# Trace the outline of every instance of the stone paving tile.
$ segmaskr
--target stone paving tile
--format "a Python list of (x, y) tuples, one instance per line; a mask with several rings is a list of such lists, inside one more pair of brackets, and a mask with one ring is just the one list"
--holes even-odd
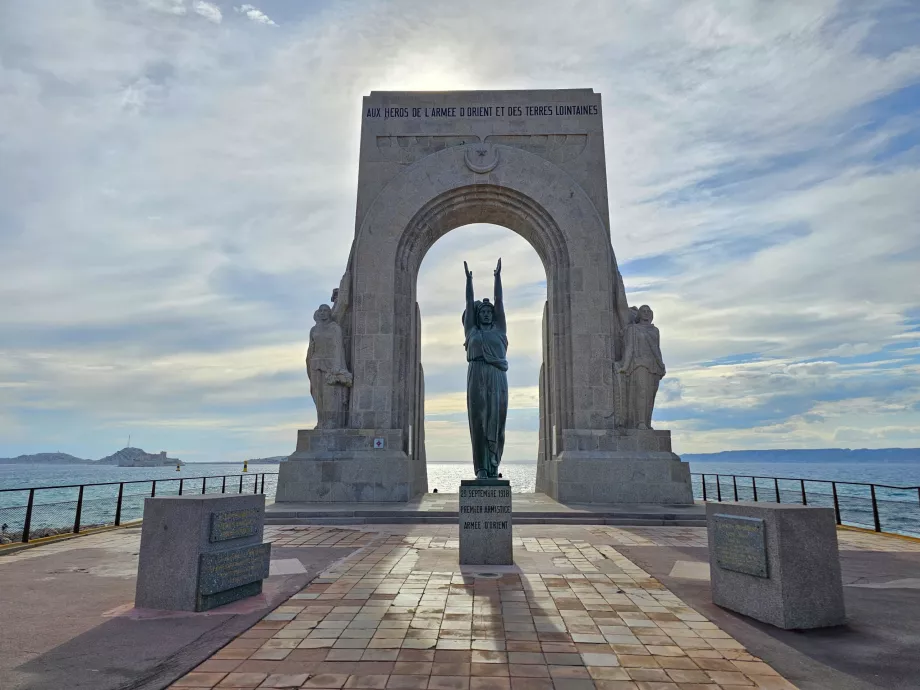
[[(483, 575), (458, 566), (456, 526), (387, 526), (351, 530), (326, 527), (284, 527), (277, 538), (307, 546), (346, 542), (364, 546), (323, 573), (293, 597), (177, 683), (174, 688), (275, 688), (299, 681), (302, 688), (357, 690), (604, 690), (620, 688), (794, 688), (763, 661), (749, 654), (742, 645), (686, 604), (608, 543), (638, 530), (593, 526), (523, 526), (516, 529), (516, 567), (482, 567)], [(655, 539), (688, 539), (687, 528), (677, 528)], [(673, 528), (642, 528), (643, 534), (629, 537), (635, 545), (652, 529), (669, 530)], [(340, 532), (360, 534), (352, 540)]]

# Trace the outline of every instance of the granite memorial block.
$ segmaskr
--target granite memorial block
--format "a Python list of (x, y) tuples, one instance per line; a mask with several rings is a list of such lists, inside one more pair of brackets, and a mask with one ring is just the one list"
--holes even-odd
[(512, 532), (512, 498), (509, 479), (476, 479), (472, 480), (462, 480), (459, 495), (459, 561), (461, 565), (513, 565)]
[(707, 512), (712, 598), (715, 604), (784, 629), (810, 629), (844, 624), (846, 620), (834, 511), (830, 508), (755, 502), (707, 503)]
[(262, 592), (262, 581), (269, 573), (270, 544), (262, 543), (264, 516), (264, 495), (191, 495), (147, 498), (145, 503), (135, 600), (136, 607), (175, 610), (202, 611)]

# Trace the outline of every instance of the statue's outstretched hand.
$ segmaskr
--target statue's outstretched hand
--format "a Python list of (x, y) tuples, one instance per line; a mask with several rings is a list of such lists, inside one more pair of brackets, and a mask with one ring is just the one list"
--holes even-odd
[(468, 269), (468, 265), (466, 261), (464, 261), (464, 268), (465, 274), (467, 278), (468, 279), (472, 278), (472, 274), (470, 270)]
[(497, 265), (494, 271), (494, 275), (496, 276), (500, 275), (501, 271), (501, 258), (499, 258), (497, 264)]

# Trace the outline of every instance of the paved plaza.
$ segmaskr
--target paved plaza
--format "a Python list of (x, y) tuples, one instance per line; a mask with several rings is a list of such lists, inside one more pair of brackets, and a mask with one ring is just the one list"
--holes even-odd
[[(515, 566), (458, 566), (457, 527), (452, 525), (266, 526), (265, 539), (273, 543), (272, 573), (262, 595), (211, 613), (162, 615), (131, 608), (139, 530), (118, 530), (36, 547), (0, 558), (0, 578), (23, 593), (19, 605), (0, 609), (3, 630), (20, 629), (29, 646), (7, 635), (1, 642), (0, 683), (4, 688), (165, 688), (340, 688), (452, 690), (696, 690), (776, 688), (911, 688), (916, 674), (920, 593), (918, 541), (849, 530), (838, 531), (850, 624), (841, 630), (786, 634), (714, 606), (708, 598), (706, 528), (533, 525), (515, 526)], [(49, 596), (55, 607), (40, 605)]]
[[(706, 531), (700, 528), (622, 528), (606, 526), (516, 527), (514, 567), (458, 567), (456, 527), (431, 525), (352, 529), (287, 527), (269, 528), (275, 544), (321, 545), (344, 539), (364, 547), (325, 573), (243, 635), (177, 683), (173, 687), (246, 687), (491, 689), (496, 688), (650, 690), (798, 687), (627, 557), (619, 549), (706, 548)], [(842, 551), (920, 555), (920, 542), (843, 529), (839, 534)], [(686, 580), (705, 580), (709, 569), (698, 559), (676, 560), (669, 573)], [(810, 669), (800, 687), (848, 687), (825, 683)], [(849, 687), (873, 687), (854, 680)]]

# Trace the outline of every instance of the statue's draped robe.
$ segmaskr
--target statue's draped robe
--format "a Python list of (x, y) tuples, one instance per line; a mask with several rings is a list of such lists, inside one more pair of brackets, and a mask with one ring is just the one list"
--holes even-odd
[(478, 475), (483, 469), (488, 477), (496, 477), (503, 452), (508, 403), (507, 362), (506, 356), (508, 341), (505, 332), (494, 324), (491, 329), (477, 326), (469, 329), (466, 342), (468, 366), (467, 389), (467, 402), (470, 432), (472, 444), (474, 468)]
[(633, 323), (627, 326), (624, 336), (624, 353), (623, 366), (627, 379), (627, 399), (629, 426), (635, 428), (642, 424), (651, 429), (651, 417), (660, 380), (666, 373), (660, 349), (660, 336), (658, 328), (650, 324)]
[(348, 392), (346, 387), (335, 383), (337, 376), (348, 375), (345, 366), (343, 340), (340, 326), (334, 321), (329, 320), (323, 324), (319, 323), (311, 329), (309, 354), (307, 364), (310, 388), (317, 410), (317, 428), (341, 428), (345, 426), (345, 420)]

